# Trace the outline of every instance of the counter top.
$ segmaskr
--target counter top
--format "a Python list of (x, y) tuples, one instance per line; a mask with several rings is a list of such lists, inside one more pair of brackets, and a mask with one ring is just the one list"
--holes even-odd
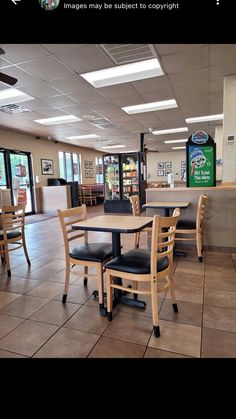
[(231, 185), (217, 185), (219, 186), (211, 187), (192, 187), (180, 186), (172, 188), (159, 188), (161, 187), (147, 188), (144, 190), (149, 191), (166, 192), (173, 191), (185, 191), (192, 190), (190, 191), (199, 190), (235, 190), (236, 192), (236, 184), (235, 186)]

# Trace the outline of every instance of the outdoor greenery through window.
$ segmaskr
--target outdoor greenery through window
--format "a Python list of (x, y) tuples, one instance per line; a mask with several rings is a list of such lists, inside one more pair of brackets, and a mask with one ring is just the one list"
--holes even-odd
[(96, 157), (96, 183), (103, 183), (103, 162), (102, 157)]
[(60, 177), (65, 179), (67, 181), (77, 181), (81, 184), (81, 158), (80, 154), (71, 153), (69, 152), (59, 151), (59, 161)]

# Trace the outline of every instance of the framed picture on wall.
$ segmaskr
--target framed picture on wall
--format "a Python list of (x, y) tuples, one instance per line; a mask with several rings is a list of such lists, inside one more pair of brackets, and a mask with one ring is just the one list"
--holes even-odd
[(164, 170), (157, 170), (157, 176), (164, 176)]
[(86, 169), (85, 172), (85, 178), (89, 178), (90, 176), (90, 171)]
[(93, 161), (89, 161), (89, 169), (93, 169)]
[(89, 169), (89, 161), (85, 160), (85, 169)]
[(167, 170), (165, 170), (165, 176), (166, 176), (171, 173), (173, 172), (169, 169)]
[(164, 169), (164, 163), (162, 162), (158, 162), (157, 165), (157, 169)]
[(165, 162), (165, 169), (171, 169), (172, 167), (172, 163), (170, 162)]
[(186, 161), (181, 161), (181, 169), (186, 169)]
[(89, 177), (92, 178), (93, 178), (93, 170), (89, 170)]
[(181, 176), (183, 176), (186, 170), (182, 168), (181, 169)]
[(41, 159), (41, 171), (43, 175), (53, 175), (54, 173), (53, 164), (53, 160), (47, 159)]

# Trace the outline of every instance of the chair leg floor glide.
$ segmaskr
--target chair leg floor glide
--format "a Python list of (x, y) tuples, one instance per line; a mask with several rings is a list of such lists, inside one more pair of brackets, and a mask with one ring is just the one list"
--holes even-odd
[(160, 326), (153, 326), (153, 330), (155, 337), (160, 337)]
[(176, 313), (178, 313), (178, 308), (177, 303), (173, 303), (175, 304), (172, 304), (173, 308), (173, 311)]

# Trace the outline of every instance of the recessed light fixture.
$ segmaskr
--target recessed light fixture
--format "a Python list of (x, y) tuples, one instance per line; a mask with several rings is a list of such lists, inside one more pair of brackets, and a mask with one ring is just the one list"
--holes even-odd
[(187, 118), (185, 119), (186, 123), (191, 123), (204, 122), (211, 121), (220, 120), (224, 119), (224, 114), (219, 114), (215, 115), (211, 115), (198, 117)]
[(68, 139), (73, 140), (88, 139), (97, 138), (101, 138), (98, 135), (94, 134), (89, 134), (85, 135), (75, 136), (65, 137)]
[(81, 121), (81, 119), (73, 115), (66, 115), (62, 116), (43, 119), (34, 120), (34, 122), (36, 122), (45, 125), (52, 125), (69, 123)]
[(178, 147), (172, 147), (173, 150), (182, 149), (186, 149), (186, 146), (182, 146)]
[(175, 99), (170, 99), (172, 100), (168, 100), (156, 102), (147, 103), (138, 105), (124, 107), (120, 108), (125, 111), (125, 112), (129, 114), (133, 114), (147, 112), (155, 111), (172, 108), (176, 108), (178, 106)]
[(21, 91), (17, 89), (11, 88), (6, 89), (0, 90), (0, 106), (3, 106), (14, 103), (18, 103), (31, 100), (34, 100), (35, 98), (28, 95)]
[(97, 88), (129, 82), (164, 75), (164, 73), (157, 58), (151, 59), (123, 65), (117, 66), (112, 67), (100, 70), (87, 73), (80, 74), (81, 77)]
[(127, 146), (123, 145), (112, 145), (110, 146), (104, 146), (100, 148), (105, 149), (107, 149), (110, 148), (108, 149), (113, 148), (124, 148)]
[(188, 131), (188, 128), (187, 127), (183, 127), (181, 128), (177, 128), (161, 130), (151, 130), (151, 133), (155, 135), (161, 135), (175, 133), (184, 132)]
[(168, 144), (175, 143), (179, 143), (186, 142), (189, 140), (187, 139), (181, 139), (177, 140), (170, 140), (164, 141), (164, 143)]

